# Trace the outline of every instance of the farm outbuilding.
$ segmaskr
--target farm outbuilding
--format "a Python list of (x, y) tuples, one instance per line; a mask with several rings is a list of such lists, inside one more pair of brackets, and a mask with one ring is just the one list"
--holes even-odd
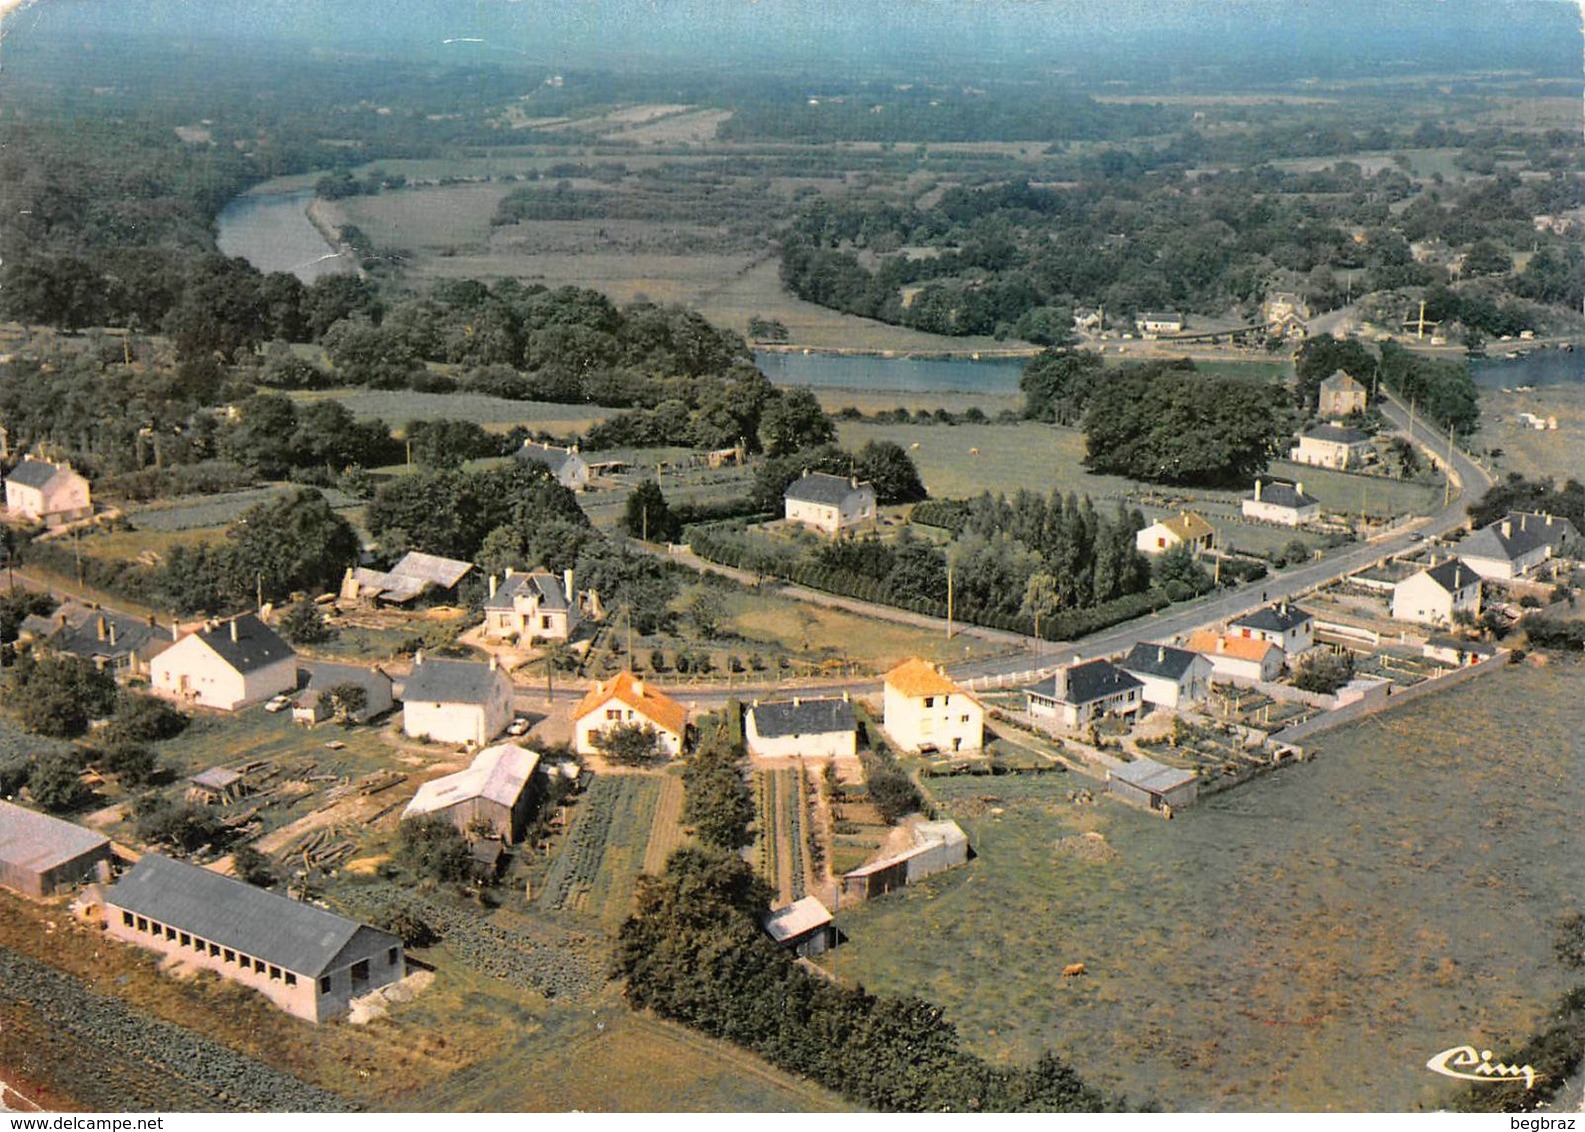
[(1172, 811), (1192, 803), (1197, 798), (1197, 773), (1191, 770), (1169, 767), (1144, 757), (1108, 770), (1108, 783), (1110, 792), (1123, 800), (1170, 815)]
[(0, 884), (29, 897), (44, 898), (81, 884), (109, 880), (110, 842), (104, 836), (71, 823), (0, 800)]
[(334, 710), (331, 704), (321, 702), (321, 696), (337, 687), (352, 685), (363, 689), (364, 705), (360, 710), (348, 713), (350, 722), (361, 724), (391, 711), (394, 706), (393, 679), (379, 666), (366, 666), (313, 661), (307, 663), (307, 682), (293, 702), (293, 721), (312, 724), (331, 717)]
[(833, 915), (817, 897), (807, 896), (783, 908), (770, 912), (762, 921), (765, 930), (773, 940), (804, 958), (811, 958), (824, 952), (836, 943)]
[(450, 820), (461, 833), (470, 833), (481, 823), (488, 824), (499, 838), (510, 845), (522, 836), (532, 804), (531, 784), (539, 761), (538, 753), (507, 742), (479, 751), (468, 769), (423, 783), (403, 814), (403, 819), (432, 815)]
[(912, 829), (913, 845), (905, 851), (862, 866), (843, 875), (841, 879), (841, 896), (854, 899), (868, 899), (965, 863), (968, 859), (969, 847), (967, 836), (954, 820), (919, 821)]
[(293, 900), (180, 861), (149, 853), (105, 895), (106, 929), (110, 937), (151, 949), (189, 966), (208, 970), (260, 993), (282, 1010), (313, 1023), (346, 1013), (351, 999), (406, 977), (405, 959), (400, 937), (305, 902)]

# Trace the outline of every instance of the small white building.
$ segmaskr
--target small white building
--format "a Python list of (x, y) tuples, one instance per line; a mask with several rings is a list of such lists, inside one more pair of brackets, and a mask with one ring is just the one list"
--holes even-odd
[(1580, 546), (1580, 535), (1568, 519), (1546, 514), (1511, 512), (1504, 518), (1475, 531), (1457, 545), (1458, 557), (1484, 578), (1496, 580), (1511, 580), (1528, 576), (1552, 557), (1568, 557)]
[(149, 853), (105, 894), (106, 932), (112, 938), (153, 950), (186, 966), (199, 968), (258, 992), (287, 1013), (316, 1024), (347, 1012), (351, 999), (406, 977), (402, 940), (395, 935), (336, 914), (305, 901), (294, 900), (183, 862)]
[(1433, 637), (1426, 641), (1422, 649), (1422, 656), (1460, 667), (1478, 664), (1496, 657), (1501, 650), (1493, 644), (1448, 637)]
[(527, 463), (537, 463), (545, 466), (560, 485), (575, 491), (587, 487), (590, 479), (590, 467), (575, 445), (565, 448), (533, 441), (525, 441), (517, 453), (517, 458)]
[(1294, 462), (1335, 470), (1351, 470), (1369, 463), (1374, 453), (1371, 437), (1361, 430), (1330, 424), (1324, 424), (1313, 428), (1300, 435), (1297, 446), (1291, 450), (1290, 457)]
[(1142, 705), (1142, 682), (1104, 658), (1059, 667), (1051, 677), (1025, 688), (1026, 710), (1035, 719), (1054, 719), (1070, 729), (1081, 728), (1107, 715), (1137, 715)]
[(873, 485), (856, 479), (805, 470), (803, 475), (789, 484), (784, 493), (785, 520), (802, 524), (835, 536), (875, 522), (877, 499)]
[(1256, 479), (1252, 496), (1241, 501), (1241, 513), (1245, 518), (1292, 527), (1314, 522), (1319, 516), (1319, 501), (1303, 493), (1303, 483), (1267, 482)]
[(571, 569), (566, 570), (560, 580), (546, 571), (516, 572), (509, 568), (504, 581), (499, 584), (493, 575), (489, 581), (489, 595), (484, 604), (484, 635), (494, 639), (567, 641), (581, 621)]
[(150, 663), (151, 691), (183, 704), (230, 710), (261, 702), (297, 688), (297, 656), (288, 644), (251, 612), (222, 622), (212, 622), (182, 638), (158, 654)]
[(1141, 696), (1145, 703), (1173, 710), (1190, 706), (1205, 699), (1214, 670), (1211, 660), (1196, 652), (1164, 644), (1139, 642), (1117, 666), (1142, 682)]
[(1163, 554), (1179, 546), (1187, 546), (1192, 554), (1197, 557), (1215, 546), (1215, 529), (1201, 516), (1193, 512), (1181, 511), (1179, 515), (1162, 519), (1136, 533), (1136, 549), (1141, 553), (1152, 556)]
[(1144, 338), (1152, 338), (1165, 333), (1177, 334), (1185, 328), (1185, 318), (1181, 312), (1142, 312), (1136, 320), (1136, 327)]
[(1191, 635), (1186, 645), (1189, 649), (1204, 656), (1213, 665), (1213, 676), (1237, 684), (1245, 685), (1273, 681), (1280, 675), (1285, 662), (1285, 655), (1282, 649), (1265, 640), (1225, 635), (1211, 630), (1201, 630)]
[(824, 952), (836, 943), (833, 915), (816, 896), (807, 896), (784, 907), (770, 912), (761, 919), (764, 929), (773, 940), (803, 958), (811, 958)]
[(1340, 419), (1357, 412), (1363, 412), (1367, 405), (1367, 388), (1342, 369), (1338, 369), (1320, 383), (1318, 394), (1318, 412), (1323, 418)]
[(467, 769), (423, 783), (402, 815), (404, 820), (425, 816), (444, 817), (461, 832), (471, 837), (480, 825), (485, 823), (504, 844), (515, 844), (525, 831), (533, 800), (531, 787), (540, 756), (535, 752), (510, 742), (481, 749)]
[(787, 701), (755, 701), (746, 714), (744, 729), (746, 745), (750, 756), (765, 758), (797, 756), (815, 758), (855, 758), (857, 750), (857, 722), (850, 699), (845, 695), (839, 698), (794, 698)]
[(1399, 582), (1392, 588), (1391, 615), (1394, 620), (1444, 627), (1451, 626), (1459, 613), (1479, 617), (1481, 602), (1481, 576), (1457, 558), (1448, 558)]
[(908, 849), (862, 866), (842, 875), (840, 883), (841, 898), (862, 900), (881, 895), (939, 872), (968, 863), (969, 841), (960, 826), (952, 820), (930, 821), (920, 820), (911, 827), (912, 844)]
[(504, 730), (513, 715), (511, 682), (492, 657), (488, 664), (464, 661), (426, 659), (420, 650), (402, 691), (404, 733), (410, 737), (483, 747)]
[(687, 708), (625, 671), (608, 680), (597, 682), (574, 709), (575, 749), (581, 754), (599, 754), (599, 748), (595, 742), (596, 735), (614, 726), (647, 724), (655, 727), (661, 753), (667, 757), (676, 757), (682, 753), (686, 737)]
[(913, 658), (892, 669), (884, 677), (883, 708), (883, 727), (898, 746), (906, 750), (941, 751), (980, 750), (983, 746), (984, 709), (979, 701), (948, 678), (937, 668), (918, 658)]
[(1312, 647), (1314, 643), (1315, 618), (1313, 614), (1284, 600), (1235, 618), (1228, 623), (1228, 636), (1267, 641), (1290, 655), (1296, 655)]
[(5, 505), (13, 515), (31, 522), (39, 522), (54, 528), (93, 515), (89, 481), (74, 471), (69, 463), (55, 463), (30, 457), (25, 457), (5, 478)]

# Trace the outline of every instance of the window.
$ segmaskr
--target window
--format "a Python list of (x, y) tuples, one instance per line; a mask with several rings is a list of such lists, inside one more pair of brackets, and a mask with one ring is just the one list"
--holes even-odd
[(294, 973), (287, 971), (284, 975), (284, 981), (286, 986), (291, 987), (295, 987), (297, 984), (297, 979)]
[(621, 721), (621, 709), (607, 709), (605, 714), (607, 721)]
[(387, 962), (388, 966), (396, 966), (398, 961), (399, 951), (397, 947), (388, 948), (387, 957)]
[(350, 972), (353, 988), (356, 991), (367, 985), (369, 980), (370, 968), (369, 960), (365, 959), (356, 962), (350, 967)]
[(130, 912), (123, 910), (122, 913), (122, 922), (124, 926), (130, 927), (134, 926), (134, 917)]
[(166, 926), (164, 932), (166, 940), (171, 941), (176, 940), (178, 934), (174, 927)]
[(331, 990), (331, 977), (327, 975), (319, 978), (319, 993), (324, 994), (329, 994)]
[(217, 944), (211, 943), (208, 946), (208, 954), (212, 957), (220, 957), (221, 950)]
[(268, 974), (271, 981), (280, 981), (282, 972), (280, 968), (271, 964), (268, 969)]
[(970, 717), (967, 713), (961, 717), (961, 722), (965, 724), (969, 723)]
[(543, 616), (540, 618), (541, 628), (547, 630), (551, 629), (551, 618), (548, 616)]
[(136, 922), (136, 926), (137, 930), (145, 932), (149, 931), (149, 924), (146, 918), (142, 917), (137, 917)]
[(223, 954), (224, 963), (236, 963), (236, 953), (230, 949), (224, 949)]
[(263, 974), (266, 970), (266, 964), (261, 959), (255, 959), (253, 962), (253, 970), (257, 973)]
[(935, 698), (932, 696), (928, 696), (924, 698), (924, 708), (933, 708)]

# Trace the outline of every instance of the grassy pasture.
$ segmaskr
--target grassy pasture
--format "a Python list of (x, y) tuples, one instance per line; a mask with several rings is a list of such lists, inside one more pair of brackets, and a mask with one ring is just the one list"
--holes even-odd
[[(1481, 389), (1482, 425), (1475, 442), (1475, 448), (1499, 448), (1503, 454), (1496, 465), (1499, 473), (1515, 471), (1527, 476), (1560, 479), (1571, 477), (1585, 481), (1585, 408), (1585, 385), (1552, 385), (1538, 387), (1531, 393), (1506, 393), (1496, 389)], [(1541, 418), (1557, 417), (1559, 429), (1539, 431), (1522, 426), (1516, 416), (1525, 411)]]
[(424, 393), (407, 390), (380, 390), (353, 387), (293, 394), (293, 399), (302, 402), (329, 399), (340, 401), (358, 420), (379, 419), (399, 429), (411, 420), (453, 419), (467, 420), (485, 427), (498, 426), (501, 432), (517, 423), (561, 435), (578, 434), (617, 411), (598, 406), (512, 400), (473, 393)]

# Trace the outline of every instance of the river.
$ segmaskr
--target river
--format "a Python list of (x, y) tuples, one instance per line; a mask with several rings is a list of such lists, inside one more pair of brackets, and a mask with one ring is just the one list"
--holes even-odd
[(322, 277), (356, 270), (351, 257), (330, 245), (308, 218), (307, 210), (314, 197), (312, 189), (287, 192), (245, 194), (230, 201), (217, 218), (218, 246), (224, 255), (244, 258), (262, 272), (288, 271), (307, 284)]

